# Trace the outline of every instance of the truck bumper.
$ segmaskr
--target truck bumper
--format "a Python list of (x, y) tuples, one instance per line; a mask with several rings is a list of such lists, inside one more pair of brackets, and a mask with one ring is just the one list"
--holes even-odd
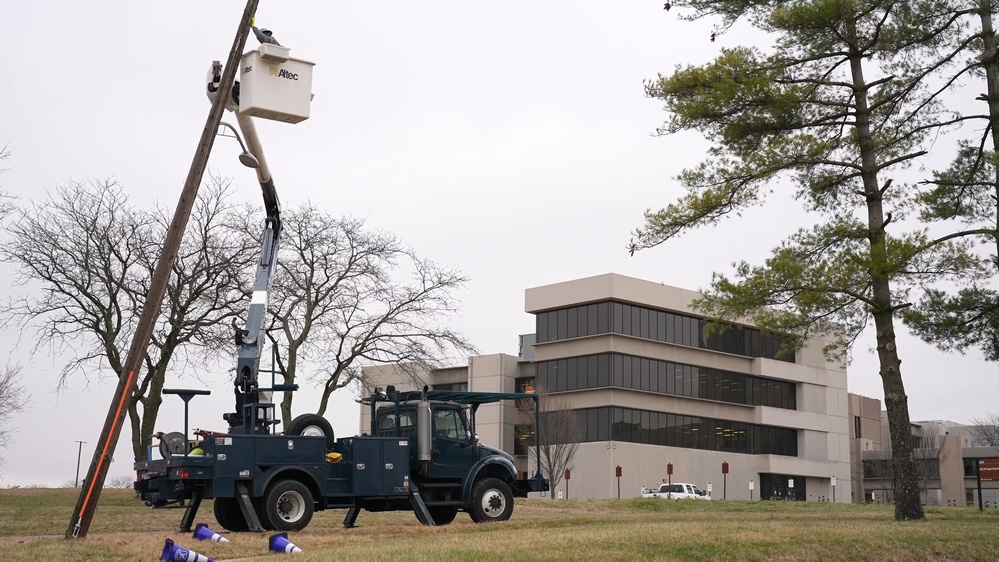
[(547, 480), (539, 475), (533, 477), (528, 479), (515, 480), (512, 492), (515, 497), (527, 497), (529, 492), (542, 492), (550, 490), (549, 485)]
[(147, 506), (154, 507), (178, 506), (193, 497), (199, 489), (204, 496), (210, 497), (211, 468), (206, 462), (198, 460), (191, 462), (191, 457), (172, 457), (174, 458), (149, 461), (140, 461), (135, 463), (136, 477), (133, 487), (140, 498)]

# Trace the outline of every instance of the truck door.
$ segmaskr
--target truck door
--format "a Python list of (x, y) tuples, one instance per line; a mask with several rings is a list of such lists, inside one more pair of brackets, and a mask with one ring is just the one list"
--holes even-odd
[(433, 410), (433, 442), (431, 456), (431, 467), (430, 474), (431, 478), (452, 479), (461, 479), (472, 465), (478, 460), (478, 449), (475, 445), (470, 434), (461, 410), (457, 408), (443, 408)]

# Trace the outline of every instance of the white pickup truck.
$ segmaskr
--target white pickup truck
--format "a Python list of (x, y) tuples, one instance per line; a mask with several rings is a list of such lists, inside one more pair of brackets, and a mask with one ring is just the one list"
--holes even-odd
[(657, 488), (647, 488), (643, 486), (641, 491), (643, 498), (684, 499), (688, 499), (711, 500), (708, 496), (695, 485), (687, 483), (674, 483), (670, 484), (664, 483)]

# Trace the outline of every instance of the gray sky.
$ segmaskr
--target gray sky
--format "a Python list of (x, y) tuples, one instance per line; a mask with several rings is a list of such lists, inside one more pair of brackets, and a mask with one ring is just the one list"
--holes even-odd
[[(710, 22), (683, 22), (651, 0), (622, 2), (550, 0), (539, 2), (262, 0), (256, 19), (297, 57), (315, 62), (311, 119), (296, 125), (258, 120), (257, 127), (284, 206), (310, 200), (331, 212), (365, 217), (368, 227), (393, 231), (423, 256), (463, 271), (472, 281), (461, 296), (465, 310), (456, 323), (484, 353), (517, 353), (517, 334), (533, 332), (533, 317), (523, 312), (524, 289), (609, 271), (696, 290), (707, 285), (713, 271), (730, 272), (733, 260), (761, 261), (784, 236), (807, 220), (793, 202), (774, 200), (767, 207), (630, 258), (625, 247), (645, 208), (664, 206), (683, 192), (672, 176), (702, 158), (707, 144), (694, 135), (658, 138), (649, 134), (666, 118), (660, 102), (644, 98), (642, 82), (681, 64), (699, 64), (753, 37), (736, 31), (709, 42)], [(0, 182), (4, 189), (29, 200), (71, 180), (118, 178), (135, 201), (175, 206), (209, 109), (202, 79), (212, 59), (225, 60), (244, 4), (238, 0), (158, 3), (111, 0), (99, 3), (53, 0), (28, 3), (0, 0), (7, 45), (0, 55), (0, 140), (12, 153)], [(18, 439), (0, 470), (0, 485), (59, 485), (75, 477), (78, 439), (85, 441), (81, 471), (85, 474), (112, 397), (114, 382), (76, 383), (59, 396), (53, 393), (62, 359), (29, 353), (31, 345), (8, 332), (0, 351), (24, 366), (25, 381), (34, 397), (33, 408), (16, 420)], [(995, 367), (974, 356), (945, 355), (904, 334), (899, 343), (912, 418), (964, 420), (997, 408)], [(224, 430), (221, 414), (232, 409), (231, 383), (222, 369), (209, 376), (213, 396), (192, 401), (190, 426)], [(208, 167), (212, 172), (232, 177), (248, 202), (260, 199), (254, 175), (237, 163), (238, 145), (219, 138)], [(855, 348), (849, 391), (882, 398), (871, 336)], [(357, 407), (349, 393), (340, 396), (327, 414), (339, 436), (357, 432)], [(182, 401), (167, 396), (159, 415), (158, 430), (182, 430)], [(132, 474), (127, 428), (108, 476)], [(305, 386), (296, 396), (296, 414), (314, 409), (320, 392)], [(168, 380), (167, 387), (203, 386), (188, 377)]]

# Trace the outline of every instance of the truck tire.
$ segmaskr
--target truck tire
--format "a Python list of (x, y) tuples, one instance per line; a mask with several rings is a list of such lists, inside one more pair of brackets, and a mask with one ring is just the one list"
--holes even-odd
[(330, 423), (322, 416), (315, 414), (302, 414), (293, 419), (286, 428), (285, 435), (322, 436), (326, 438), (326, 448), (329, 450), (335, 448), (335, 435)]
[(238, 502), (237, 498), (233, 497), (214, 498), (214, 514), (216, 519), (221, 526), (229, 531), (238, 532), (243, 532), (248, 531), (249, 526), (244, 517)]
[(473, 488), (469, 512), (470, 518), (477, 523), (504, 521), (509, 519), (512, 514), (514, 505), (512, 493), (509, 486), (504, 482), (495, 478), (485, 478), (476, 482)]
[(444, 526), (450, 524), (456, 517), (458, 510), (456, 506), (428, 506), (427, 508), (434, 521), (434, 525), (439, 526)]
[(251, 501), (262, 528), (268, 531), (275, 530), (273, 525), (268, 518), (263, 497), (254, 497)]
[(311, 520), (314, 510), (314, 500), (312, 494), (306, 485), (294, 480), (280, 480), (271, 484), (264, 496), (263, 508), (264, 516), (272, 530), (283, 532), (290, 531), (299, 531), (305, 528)]

